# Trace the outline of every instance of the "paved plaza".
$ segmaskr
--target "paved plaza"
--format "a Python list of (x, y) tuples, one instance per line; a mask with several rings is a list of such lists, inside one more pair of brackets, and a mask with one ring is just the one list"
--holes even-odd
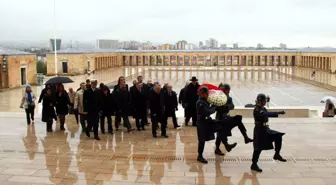
[[(168, 127), (168, 139), (160, 138), (154, 139), (151, 135), (151, 127), (146, 127), (146, 131), (127, 133), (126, 129), (122, 129), (111, 136), (100, 134), (101, 140), (97, 141), (86, 137), (76, 123), (72, 114), (66, 118), (66, 132), (57, 131), (47, 134), (45, 130), (45, 124), (41, 122), (41, 106), (37, 106), (35, 124), (27, 126), (24, 112), (18, 108), (23, 89), (15, 89), (0, 93), (0, 185), (33, 185), (50, 184), (71, 185), (75, 184), (88, 185), (148, 185), (152, 184), (163, 185), (336, 185), (336, 118), (291, 118), (271, 119), (270, 123), (272, 128), (287, 133), (284, 137), (282, 155), (289, 160), (286, 164), (272, 161), (273, 151), (264, 151), (261, 156), (260, 165), (265, 172), (258, 174), (250, 171), (252, 148), (252, 144), (245, 145), (238, 129), (234, 129), (233, 136), (228, 139), (230, 143), (237, 141), (238, 145), (234, 150), (223, 157), (215, 156), (214, 151), (214, 141), (207, 142), (204, 155), (209, 160), (209, 164), (203, 165), (197, 162), (197, 137), (196, 128), (184, 126), (176, 131), (170, 121)], [(191, 76), (198, 76), (200, 83), (207, 82), (217, 84), (223, 81), (231, 84), (234, 103), (238, 106), (253, 102), (258, 92), (264, 92), (271, 95), (272, 107), (296, 107), (300, 106), (311, 107), (324, 107), (319, 102), (322, 97), (328, 95), (336, 96), (335, 92), (302, 82), (276, 72), (256, 72), (253, 76), (251, 72), (225, 71), (213, 71), (201, 70), (197, 71), (161, 70), (149, 70), (139, 71), (121, 68), (107, 73), (97, 73), (93, 76), (100, 81), (113, 84), (119, 75), (129, 76), (142, 74), (146, 80), (150, 79), (171, 82), (177, 92)], [(79, 83), (89, 77), (84, 75), (73, 78), (75, 83), (66, 85), (66, 88), (72, 87), (76, 89)], [(253, 132), (253, 119), (243, 119), (251, 137)], [(179, 123), (183, 125), (182, 110), (178, 111)], [(38, 95), (42, 87), (33, 87), (33, 91)], [(128, 77), (128, 83), (135, 77)]]

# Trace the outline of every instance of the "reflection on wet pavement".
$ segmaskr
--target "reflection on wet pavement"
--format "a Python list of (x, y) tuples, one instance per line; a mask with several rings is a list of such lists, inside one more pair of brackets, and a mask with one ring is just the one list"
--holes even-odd
[[(86, 138), (72, 116), (68, 116), (66, 124), (67, 131), (45, 134), (45, 124), (38, 121), (34, 125), (26, 126), (24, 116), (20, 117), (14, 113), (1, 113), (0, 136), (0, 184), (72, 184), (115, 184), (126, 185), (135, 183), (141, 185), (158, 184), (178, 185), (185, 184), (210, 185), (214, 184), (219, 185), (259, 185), (279, 184), (286, 185), (327, 184), (332, 185), (335, 179), (336, 167), (336, 158), (335, 143), (336, 137), (334, 119), (285, 119), (275, 119), (270, 121), (273, 128), (287, 133), (284, 138), (283, 155), (289, 159), (289, 163), (279, 163), (272, 160), (273, 151), (263, 152), (260, 164), (265, 171), (261, 174), (255, 174), (249, 170), (252, 151), (252, 144), (245, 145), (237, 129), (233, 130), (233, 137), (229, 138), (230, 142), (238, 142), (238, 147), (224, 157), (214, 156), (214, 141), (208, 142), (205, 149), (204, 156), (209, 160), (209, 164), (205, 165), (200, 164), (196, 161), (197, 153), (197, 139), (195, 127), (184, 127), (178, 130), (173, 129), (171, 121), (168, 126), (168, 139), (159, 138), (153, 140), (149, 126), (146, 131), (128, 133), (124, 130), (118, 131), (113, 136), (101, 135), (101, 142)], [(250, 136), (252, 134), (253, 126), (252, 119), (244, 119)], [(180, 119), (180, 124), (184, 121)]]

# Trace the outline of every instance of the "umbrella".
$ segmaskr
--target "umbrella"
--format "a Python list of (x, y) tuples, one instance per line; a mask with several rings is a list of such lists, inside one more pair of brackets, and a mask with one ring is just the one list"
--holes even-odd
[(74, 82), (74, 81), (67, 77), (63, 77), (61, 76), (59, 77), (55, 77), (48, 80), (45, 84), (45, 85), (56, 84), (72, 83)]
[(331, 96), (327, 96), (323, 98), (322, 99), (320, 103), (326, 103), (328, 100), (335, 104), (336, 102), (336, 98), (335, 98)]
[(246, 103), (245, 108), (254, 108), (256, 106), (253, 104), (247, 104)]

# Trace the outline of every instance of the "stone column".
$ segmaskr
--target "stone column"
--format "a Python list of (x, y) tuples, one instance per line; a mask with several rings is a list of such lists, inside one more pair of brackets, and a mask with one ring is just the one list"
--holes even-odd
[(203, 56), (203, 66), (206, 66), (206, 56)]
[(185, 55), (183, 55), (182, 67), (183, 66), (185, 66)]

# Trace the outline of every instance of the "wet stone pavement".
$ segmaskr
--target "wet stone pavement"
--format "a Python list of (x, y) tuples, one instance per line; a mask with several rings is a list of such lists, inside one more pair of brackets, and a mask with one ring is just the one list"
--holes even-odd
[[(336, 120), (332, 118), (292, 118), (270, 119), (271, 128), (287, 133), (284, 137), (282, 155), (289, 160), (286, 164), (272, 161), (273, 151), (265, 151), (261, 154), (260, 165), (265, 172), (258, 174), (250, 171), (252, 144), (245, 145), (238, 129), (233, 129), (233, 136), (228, 139), (230, 143), (237, 141), (238, 145), (234, 150), (222, 157), (214, 156), (214, 141), (206, 143), (204, 155), (210, 162), (206, 165), (199, 164), (196, 160), (197, 154), (197, 137), (196, 128), (190, 126), (175, 130), (170, 120), (168, 126), (168, 139), (160, 138), (155, 139), (151, 137), (151, 128), (146, 126), (146, 131), (127, 133), (125, 129), (121, 129), (112, 136), (100, 134), (101, 140), (96, 141), (81, 134), (81, 129), (76, 123), (73, 115), (66, 116), (66, 132), (57, 131), (47, 134), (45, 130), (45, 124), (41, 122), (41, 107), (36, 108), (35, 124), (27, 126), (24, 112), (18, 108), (18, 103), (22, 93), (22, 89), (0, 93), (0, 185), (33, 185), (50, 184), (71, 185), (75, 184), (88, 185), (148, 185), (152, 184), (163, 185), (335, 185), (336, 179)], [(273, 83), (269, 83), (265, 80), (255, 80), (228, 78), (224, 81), (231, 82), (236, 104), (240, 105), (254, 100), (255, 94), (251, 92), (251, 88), (267, 90), (271, 92), (277, 92), (279, 97), (272, 97), (274, 104), (289, 106), (286, 102), (303, 102), (305, 106), (321, 106), (317, 98), (324, 94), (333, 95), (334, 92), (283, 77), (279, 74), (280, 78), (274, 78)], [(173, 70), (171, 75), (164, 74), (154, 69), (154, 72), (148, 71), (143, 72), (145, 79), (158, 79), (171, 82), (177, 91), (193, 74), (197, 75), (201, 83), (205, 81), (215, 83), (222, 81), (214, 71), (209, 74), (205, 71), (177, 73)], [(243, 119), (249, 135), (252, 136), (254, 124), (252, 119)], [(74, 84), (67, 84), (67, 88), (78, 83), (88, 77), (82, 76), (75, 80)], [(183, 114), (179, 112), (179, 124), (183, 125)], [(39, 93), (40, 87), (34, 87), (33, 91)], [(310, 94), (304, 97), (304, 92), (309, 90)], [(294, 85), (296, 89), (289, 92)], [(119, 76), (117, 72), (112, 76)], [(112, 78), (106, 75), (106, 79)], [(275, 87), (281, 91), (274, 90)]]

